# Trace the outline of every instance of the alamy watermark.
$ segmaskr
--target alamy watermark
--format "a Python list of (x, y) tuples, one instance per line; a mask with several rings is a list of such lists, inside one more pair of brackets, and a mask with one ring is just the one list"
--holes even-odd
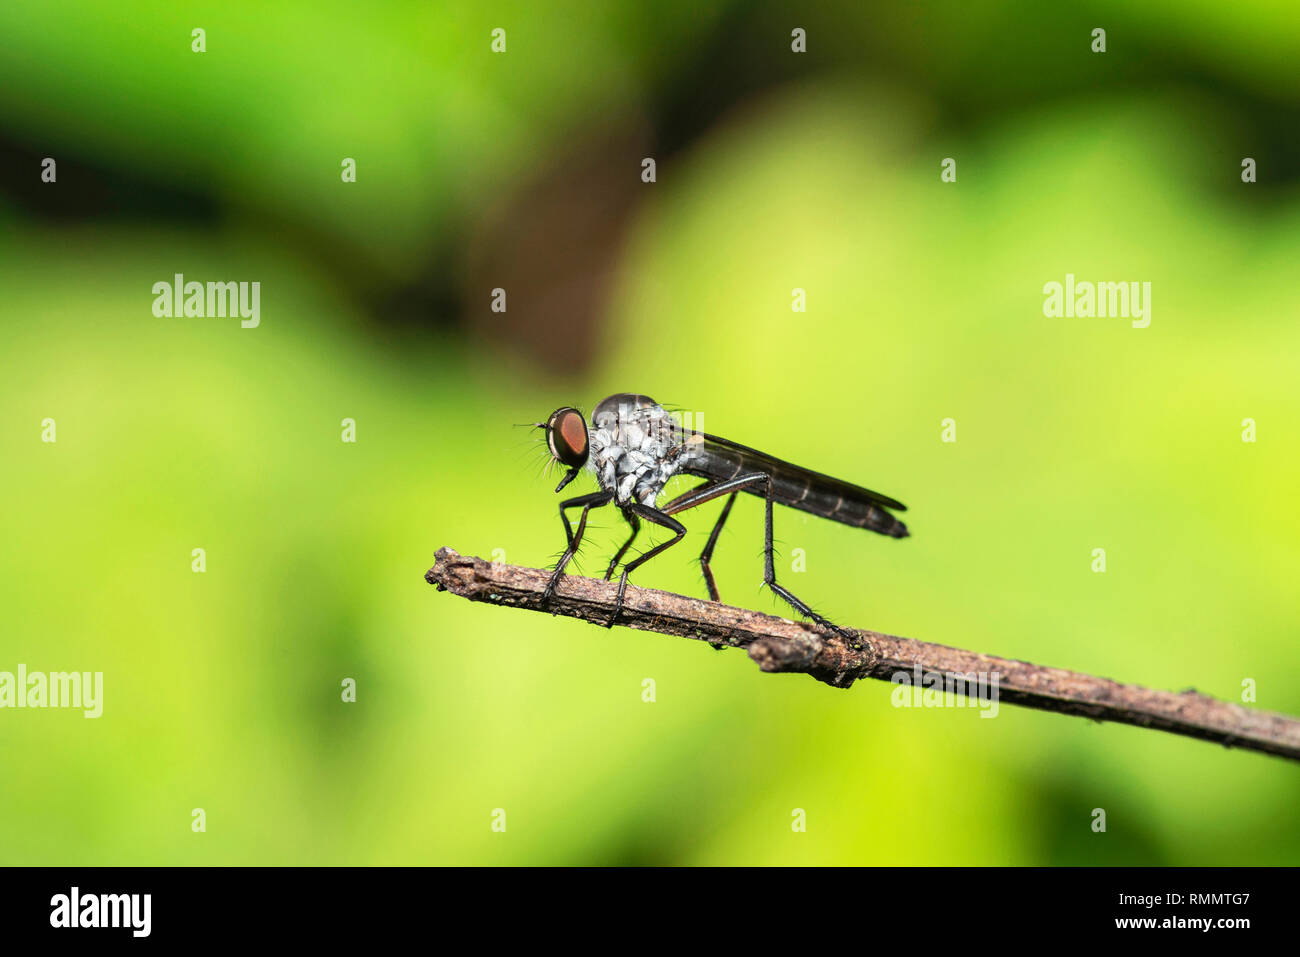
[(1051, 280), (1043, 286), (1044, 301), (1043, 312), (1046, 317), (1113, 318), (1130, 318), (1132, 328), (1147, 328), (1151, 321), (1151, 282), (1110, 282), (1076, 281), (1073, 273), (1066, 273), (1065, 284)]
[(83, 893), (79, 887), (71, 886), (69, 894), (57, 894), (50, 898), (51, 913), (49, 921), (52, 928), (128, 928), (136, 938), (147, 937), (151, 934), (151, 893), (100, 894)]
[(890, 682), (896, 685), (891, 694), (891, 704), (897, 708), (979, 708), (981, 718), (994, 718), (998, 713), (1000, 672), (973, 672), (964, 674), (954, 673), (924, 672), (919, 664), (910, 671), (896, 671), (890, 677)]
[(162, 318), (182, 317), (203, 318), (239, 317), (243, 328), (256, 328), (260, 322), (260, 281), (201, 282), (184, 280), (183, 274), (177, 273), (171, 282), (160, 281), (153, 284), (152, 291), (155, 297), (152, 309), (154, 316)]
[(81, 708), (86, 718), (100, 718), (103, 710), (103, 672), (28, 672), (25, 664), (19, 663), (16, 672), (0, 671), (0, 708)]

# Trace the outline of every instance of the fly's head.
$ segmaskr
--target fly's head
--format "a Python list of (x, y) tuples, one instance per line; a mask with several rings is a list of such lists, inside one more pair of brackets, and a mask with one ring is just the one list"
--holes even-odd
[(568, 471), (554, 490), (558, 493), (575, 478), (586, 464), (589, 456), (589, 446), (587, 426), (582, 414), (573, 407), (563, 407), (553, 412), (546, 423), (540, 423), (536, 426), (545, 430), (547, 444), (552, 460), (567, 467)]

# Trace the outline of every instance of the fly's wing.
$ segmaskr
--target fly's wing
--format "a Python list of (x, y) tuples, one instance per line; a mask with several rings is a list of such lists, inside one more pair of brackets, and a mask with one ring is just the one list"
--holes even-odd
[[(720, 482), (750, 473), (761, 472), (772, 476), (774, 502), (854, 527), (866, 528), (895, 538), (908, 537), (908, 529), (887, 510), (905, 511), (907, 506), (887, 496), (793, 464), (731, 441), (704, 433), (692, 433), (686, 437), (680, 471)], [(762, 483), (743, 488), (750, 493), (764, 498), (767, 490)]]

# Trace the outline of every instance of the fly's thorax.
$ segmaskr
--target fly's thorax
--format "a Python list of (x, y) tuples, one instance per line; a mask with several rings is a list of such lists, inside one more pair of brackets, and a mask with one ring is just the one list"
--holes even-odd
[(678, 469), (677, 459), (682, 443), (681, 428), (672, 415), (648, 397), (621, 393), (602, 401), (593, 413), (589, 433), (592, 468), (602, 489), (614, 492), (619, 503), (626, 504), (634, 500), (652, 507), (664, 485)]
[(704, 435), (698, 432), (691, 432), (683, 435), (676, 458), (677, 469), (684, 469), (688, 467), (699, 457), (702, 452), (705, 440)]

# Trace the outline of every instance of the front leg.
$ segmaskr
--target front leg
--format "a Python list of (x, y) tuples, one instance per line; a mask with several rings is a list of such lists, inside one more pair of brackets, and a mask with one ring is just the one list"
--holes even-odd
[[(566, 566), (576, 553), (580, 545), (585, 529), (588, 513), (592, 508), (604, 506), (614, 498), (613, 492), (602, 491), (566, 500), (560, 503), (560, 514), (566, 531), (567, 547), (543, 593), (542, 600), (543, 604), (549, 603), (553, 597), (557, 586)], [(566, 514), (566, 508), (583, 507), (576, 533), (572, 528)]]

